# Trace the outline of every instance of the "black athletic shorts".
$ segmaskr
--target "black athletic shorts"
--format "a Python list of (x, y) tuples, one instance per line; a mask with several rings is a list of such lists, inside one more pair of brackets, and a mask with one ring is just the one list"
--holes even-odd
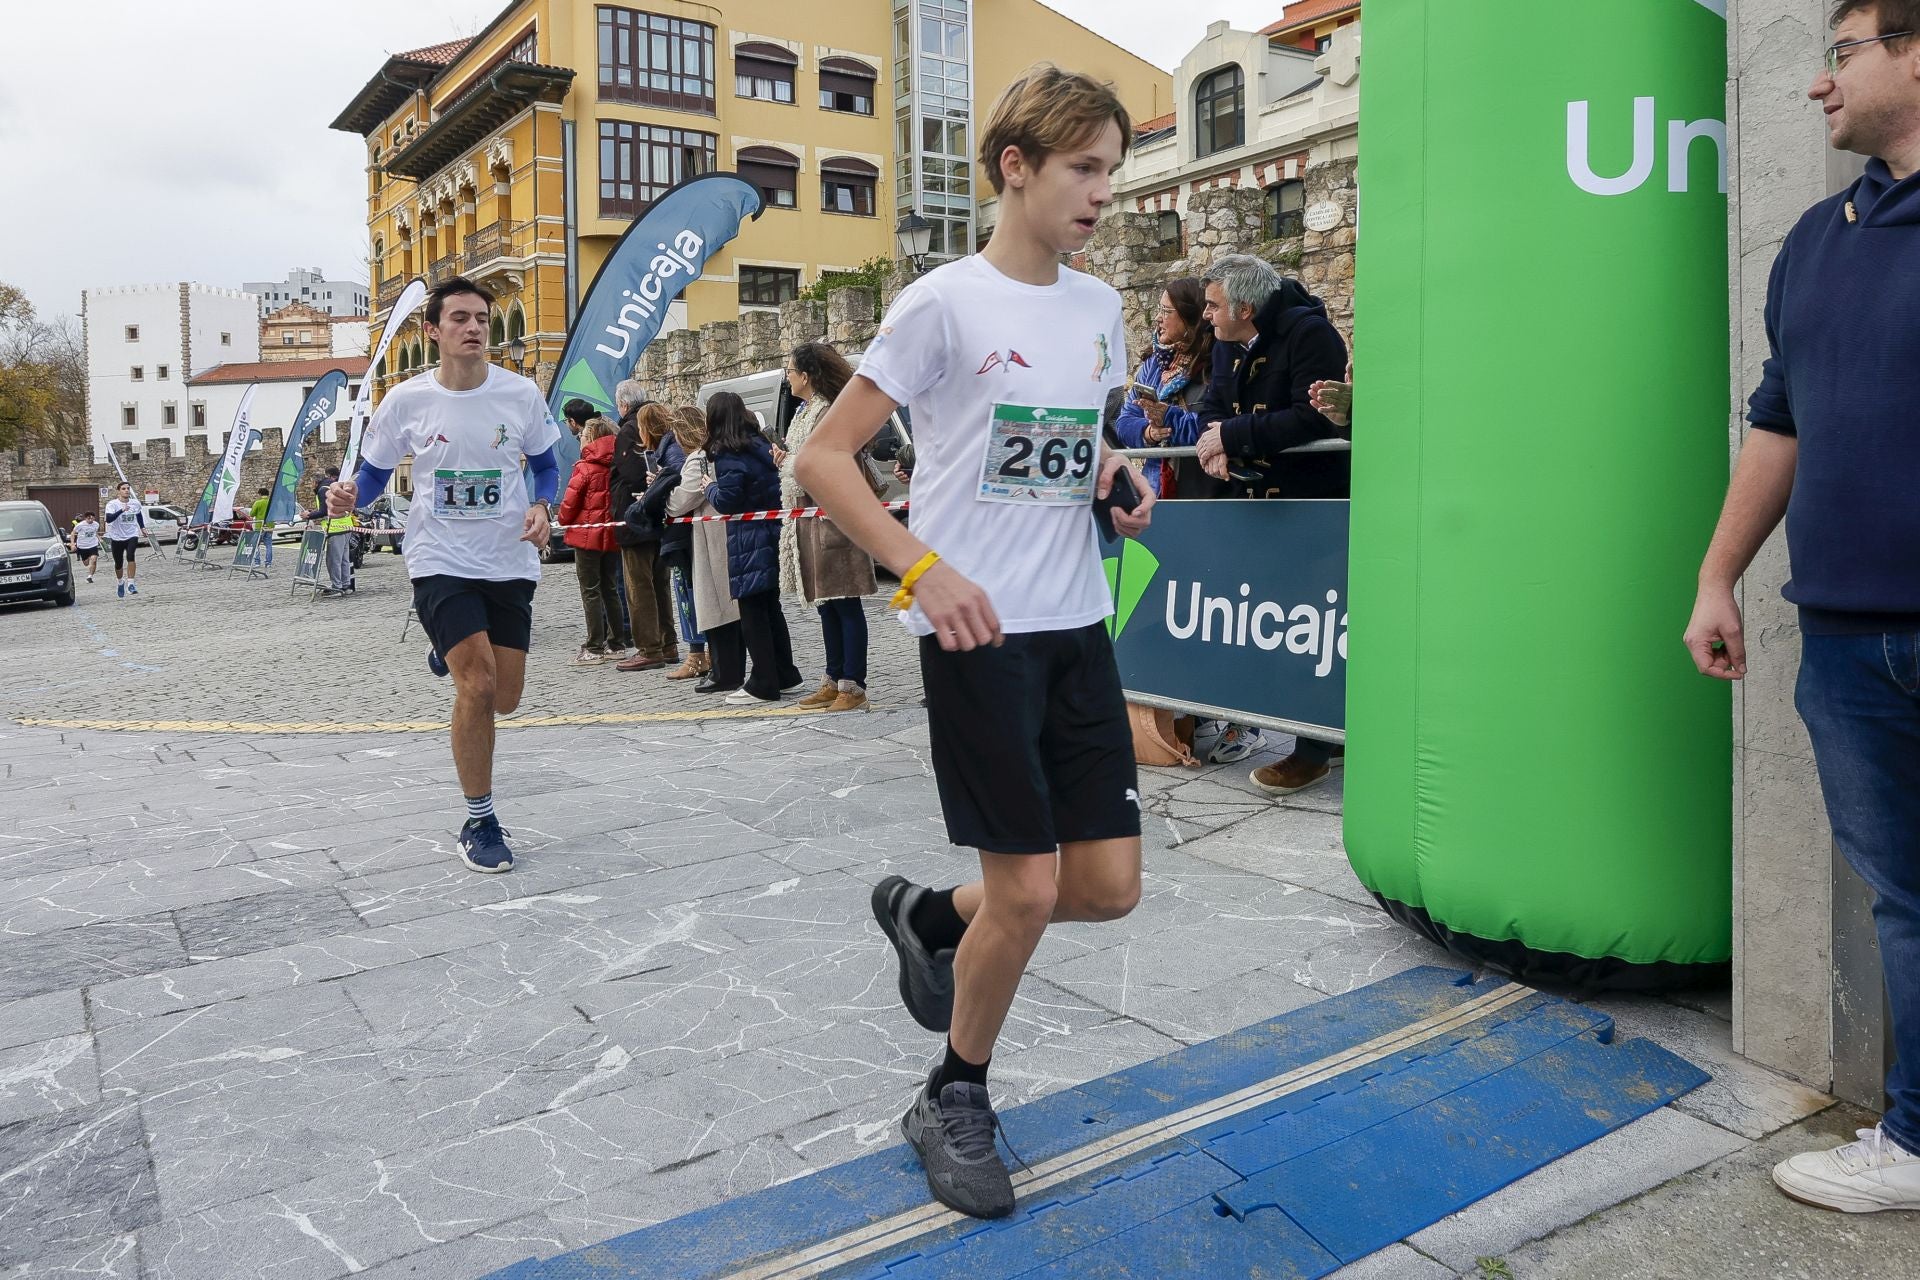
[(1112, 646), (1104, 622), (1072, 630), (1008, 634), (1002, 646), (948, 653), (931, 636), (921, 638), (921, 666), (927, 698), (933, 765), (950, 842), (993, 853), (1034, 854), (1053, 852), (1060, 844), (1140, 836), (1141, 818), (1132, 735)]
[(528, 579), (481, 580), (445, 575), (431, 575), (413, 580), (414, 608), (435, 649), (443, 658), (456, 645), (475, 633), (486, 633), (492, 646), (527, 651), (530, 647), (532, 604), (536, 583)]
[(113, 561), (117, 570), (135, 562), (139, 538), (110, 539)]

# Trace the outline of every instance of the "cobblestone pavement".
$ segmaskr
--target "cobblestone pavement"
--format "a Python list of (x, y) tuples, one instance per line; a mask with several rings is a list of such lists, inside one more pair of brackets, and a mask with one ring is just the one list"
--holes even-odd
[[(142, 556), (137, 597), (117, 598), (109, 565), (94, 584), (79, 581), (79, 603), (68, 610), (39, 605), (0, 606), (0, 709), (15, 719), (233, 722), (280, 724), (391, 721), (445, 724), (452, 688), (425, 671), (426, 640), (416, 623), (401, 641), (412, 596), (402, 560), (383, 551), (367, 557), (352, 596), (313, 600), (310, 591), (289, 592), (295, 546), (282, 543), (268, 579), (190, 567), (167, 557)], [(572, 563), (547, 565), (535, 601), (533, 651), (519, 720), (556, 716), (623, 716), (713, 710), (683, 682), (667, 681), (662, 670), (634, 673), (571, 665), (585, 630)], [(877, 707), (918, 704), (920, 689), (915, 645), (877, 597), (870, 599), (872, 697)], [(817, 618), (810, 609), (788, 605), (797, 661), (810, 681), (824, 676), (824, 652)]]
[[(232, 731), (0, 727), (0, 1277), (460, 1277), (582, 1246), (893, 1143), (894, 1122), (939, 1045), (899, 1009), (890, 950), (867, 914), (867, 887), (888, 872), (951, 884), (969, 865), (945, 841), (901, 641), (885, 640), (875, 685), (896, 710), (822, 718), (758, 716), (524, 728), (502, 736), (497, 793), (522, 864), (505, 877), (468, 874), (450, 851), (459, 801), (442, 733)], [(1143, 771), (1147, 872), (1142, 906), (1124, 922), (1060, 927), (1042, 945), (993, 1065), (999, 1101), (1010, 1106), (1447, 956), (1385, 919), (1351, 873), (1341, 845), (1339, 781), (1275, 805), (1245, 781), (1254, 761), (1220, 768)], [(284, 583), (216, 582), (157, 568), (143, 597), (123, 607), (96, 584), (77, 609), (0, 610), (6, 707), (14, 716), (147, 719), (444, 716), (444, 685), (416, 672), (420, 643), (396, 643), (405, 601), (397, 565), (380, 558), (349, 601), (289, 604)], [(1627, 1033), (1648, 1035), (1715, 1073), (1709, 1086), (1349, 1270), (1351, 1279), (1481, 1275), (1476, 1258), (1514, 1250), (1698, 1168), (1703, 1178), (1831, 1101), (1734, 1058), (1723, 1003), (1621, 999), (1604, 1003)], [(575, 598), (563, 566), (538, 597), (569, 608), (540, 610), (534, 705), (555, 714), (666, 714), (693, 699), (648, 677), (568, 670)], [(1761, 1195), (1755, 1213), (1814, 1214)]]

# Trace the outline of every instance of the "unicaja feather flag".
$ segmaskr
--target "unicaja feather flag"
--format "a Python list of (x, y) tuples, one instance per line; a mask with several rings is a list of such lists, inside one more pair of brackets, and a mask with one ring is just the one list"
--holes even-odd
[(389, 348), (404, 324), (425, 301), (428, 289), (424, 279), (416, 277), (403, 290), (389, 313), (381, 338), (372, 353), (366, 375), (352, 409), (347, 445), (341, 468), (341, 475), (351, 480), (357, 463), (363, 433), (371, 411), (374, 377)]
[(304, 470), (305, 461), (301, 449), (313, 430), (337, 411), (337, 402), (344, 398), (348, 375), (336, 368), (328, 372), (313, 388), (287, 432), (281, 460), (265, 517), (269, 522), (280, 523), (292, 520), (296, 515), (295, 491)]
[[(233, 493), (237, 486), (239, 465), (253, 434), (249, 419), (250, 406), (258, 384), (250, 384), (243, 393), (228, 440), (227, 449), (211, 473), (190, 522), (192, 526), (200, 527), (216, 521), (223, 522), (231, 518)], [(215, 515), (222, 493), (224, 479), (230, 475), (232, 484), (224, 488), (225, 511)]]
[(679, 184), (653, 203), (648, 213), (621, 236), (586, 292), (563, 353), (550, 397), (550, 409), (557, 420), (567, 399), (581, 398), (608, 415), (614, 414), (613, 388), (629, 376), (641, 353), (660, 330), (671, 302), (694, 280), (699, 278), (709, 257), (736, 236), (745, 220), (761, 216), (764, 201), (756, 188), (731, 173), (707, 173)]

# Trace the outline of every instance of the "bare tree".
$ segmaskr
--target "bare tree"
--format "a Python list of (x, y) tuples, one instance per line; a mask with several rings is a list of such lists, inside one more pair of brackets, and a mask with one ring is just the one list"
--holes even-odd
[(88, 432), (83, 416), (86, 388), (85, 358), (78, 322), (66, 315), (49, 321), (39, 319), (21, 289), (0, 282), (0, 448), (53, 447), (63, 462), (87, 445)]

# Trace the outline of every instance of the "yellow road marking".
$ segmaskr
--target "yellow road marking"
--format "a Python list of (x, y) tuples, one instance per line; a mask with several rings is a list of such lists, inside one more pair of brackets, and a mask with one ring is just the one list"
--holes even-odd
[[(129, 731), (197, 733), (282, 734), (428, 733), (448, 731), (448, 721), (292, 722), (187, 720), (126, 720), (19, 717), (14, 722), (22, 726), (69, 730)], [(811, 711), (797, 707), (700, 710), (636, 713), (524, 716), (496, 720), (497, 729), (556, 727), (611, 726), (653, 723), (732, 719), (789, 718), (811, 715)]]

